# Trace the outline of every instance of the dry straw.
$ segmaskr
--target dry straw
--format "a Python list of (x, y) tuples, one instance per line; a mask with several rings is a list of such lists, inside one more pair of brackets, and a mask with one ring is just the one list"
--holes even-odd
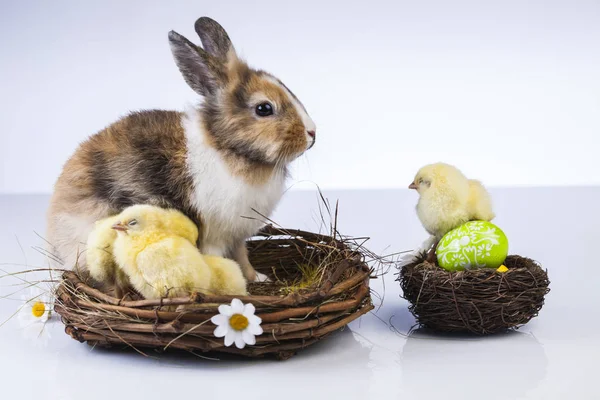
[(410, 302), (409, 308), (420, 325), (440, 331), (449, 332), (466, 332), (478, 334), (489, 334), (512, 328), (517, 328), (537, 316), (544, 303), (544, 297), (549, 291), (549, 281), (547, 273), (533, 260), (518, 256), (509, 256), (505, 262), (508, 272), (500, 273), (493, 269), (476, 269), (457, 272), (450, 272), (425, 261), (425, 257), (421, 256), (414, 263), (403, 266), (399, 273), (398, 280), (404, 292), (404, 298)]
[(286, 230), (269, 225), (254, 238), (248, 241), (250, 259), (256, 270), (269, 276), (273, 282), (249, 284), (250, 296), (239, 297), (242, 302), (255, 304), (257, 314), (262, 320), (263, 334), (257, 338), (257, 344), (240, 350), (235, 347), (225, 347), (222, 338), (213, 337), (214, 326), (210, 321), (220, 304), (230, 303), (233, 296), (218, 296), (193, 293), (189, 297), (154, 300), (135, 298), (128, 300), (117, 299), (92, 287), (82, 274), (72, 271), (64, 272), (62, 281), (57, 288), (55, 310), (62, 318), (67, 333), (76, 340), (92, 345), (108, 347), (130, 346), (141, 352), (143, 348), (166, 349), (180, 349), (194, 352), (231, 353), (254, 357), (273, 355), (281, 359), (286, 359), (302, 349), (324, 338), (372, 309), (369, 282), (372, 271), (366, 261), (375, 256), (355, 240), (339, 236), (334, 226), (331, 236), (297, 230)]

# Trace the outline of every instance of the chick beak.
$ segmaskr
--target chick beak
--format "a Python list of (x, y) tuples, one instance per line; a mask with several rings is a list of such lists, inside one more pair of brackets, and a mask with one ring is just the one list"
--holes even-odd
[(417, 190), (418, 188), (418, 187), (414, 182), (412, 183), (407, 187), (410, 189), (412, 189)]
[(112, 227), (111, 228), (117, 231), (125, 232), (129, 229), (128, 228), (120, 223), (119, 223), (112, 225)]

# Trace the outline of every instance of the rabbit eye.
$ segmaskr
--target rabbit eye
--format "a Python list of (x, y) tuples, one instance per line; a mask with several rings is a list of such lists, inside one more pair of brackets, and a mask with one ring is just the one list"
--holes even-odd
[(273, 108), (271, 104), (267, 102), (263, 102), (265, 103), (258, 104), (255, 109), (256, 114), (261, 117), (266, 117), (272, 115), (273, 115)]

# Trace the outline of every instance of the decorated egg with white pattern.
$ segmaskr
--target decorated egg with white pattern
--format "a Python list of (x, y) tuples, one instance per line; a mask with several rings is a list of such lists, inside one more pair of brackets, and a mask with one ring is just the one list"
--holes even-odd
[(436, 253), (438, 262), (441, 267), (449, 271), (461, 271), (466, 269), (483, 268), (497, 268), (502, 265), (508, 254), (508, 241), (506, 236), (502, 230), (492, 223), (485, 221), (471, 221), (447, 233), (441, 240), (436, 249)]

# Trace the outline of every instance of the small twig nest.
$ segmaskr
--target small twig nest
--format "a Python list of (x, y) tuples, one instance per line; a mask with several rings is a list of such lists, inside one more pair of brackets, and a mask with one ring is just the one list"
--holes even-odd
[(410, 302), (409, 308), (421, 326), (445, 332), (467, 332), (477, 334), (489, 334), (512, 328), (517, 328), (537, 316), (544, 303), (544, 297), (549, 291), (549, 281), (547, 273), (534, 260), (513, 255), (507, 258), (504, 264), (509, 270), (503, 273), (487, 268), (468, 270), (457, 272), (449, 272), (438, 266), (425, 261), (423, 256), (416, 261), (401, 268), (398, 278), (404, 294), (404, 298)]
[[(249, 284), (249, 296), (220, 296), (194, 293), (187, 297), (152, 300), (135, 297), (130, 300), (117, 299), (93, 287), (74, 271), (65, 272), (57, 291), (56, 311), (62, 318), (66, 333), (78, 341), (103, 347), (128, 346), (137, 349), (152, 348), (157, 350), (180, 349), (194, 352), (231, 353), (254, 357), (273, 355), (281, 359), (288, 358), (300, 350), (324, 338), (372, 309), (369, 285), (371, 270), (365, 262), (365, 253), (352, 239), (343, 239), (297, 230), (288, 230), (267, 226), (259, 235), (248, 242), (250, 260), (256, 270), (269, 276), (272, 282)], [(263, 334), (256, 338), (256, 345), (239, 349), (234, 346), (225, 347), (223, 339), (213, 336), (215, 327), (209, 319), (218, 313), (218, 305), (230, 303), (234, 297), (245, 303), (252, 303), (262, 321)], [(309, 280), (301, 273), (308, 270), (310, 274)]]

